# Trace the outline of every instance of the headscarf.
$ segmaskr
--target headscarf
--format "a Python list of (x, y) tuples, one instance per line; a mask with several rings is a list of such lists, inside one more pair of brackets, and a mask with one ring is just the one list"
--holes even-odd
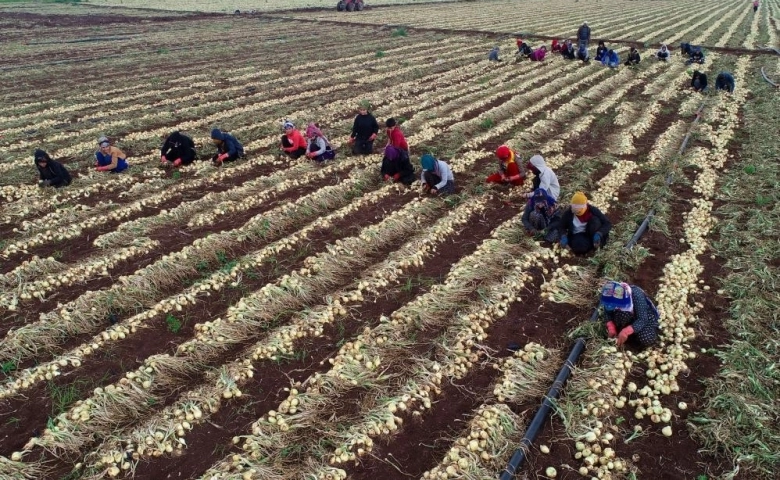
[(664, 53), (668, 52), (668, 48), (666, 44), (662, 44), (660, 48), (660, 52), (664, 52)]
[(618, 310), (626, 312), (633, 312), (633, 302), (631, 292), (631, 287), (627, 283), (621, 282), (607, 281), (602, 288), (600, 300), (606, 311)]
[(570, 205), (572, 213), (577, 217), (580, 221), (585, 223), (590, 220), (592, 214), (588, 208), (588, 202), (587, 198), (583, 192), (578, 191), (572, 196), (571, 200)]
[(41, 161), (45, 161), (47, 162), (51, 161), (51, 159), (49, 155), (44, 150), (40, 149), (36, 149), (34, 153), (34, 161), (36, 164)]
[(211, 139), (217, 140), (224, 141), (224, 136), (223, 132), (219, 129), (218, 128), (214, 128), (211, 132), (211, 136), (210, 134)]
[(98, 145), (101, 147), (105, 147), (110, 145), (109, 139), (107, 137), (103, 136), (101, 136), (98, 140)]
[(427, 154), (422, 155), (420, 161), (421, 161), (421, 165), (424, 171), (433, 171), (433, 172), (437, 171), (437, 163), (435, 157), (429, 153), (425, 153)]
[(309, 137), (324, 137), (324, 136), (321, 130), (313, 123), (309, 123), (306, 130), (306, 136)]
[(384, 152), (384, 156), (390, 161), (395, 161), (401, 158), (401, 150), (396, 147), (392, 145), (386, 145)]
[(285, 120), (283, 123), (282, 128), (283, 129), (291, 128), (295, 128), (295, 126), (293, 122)]

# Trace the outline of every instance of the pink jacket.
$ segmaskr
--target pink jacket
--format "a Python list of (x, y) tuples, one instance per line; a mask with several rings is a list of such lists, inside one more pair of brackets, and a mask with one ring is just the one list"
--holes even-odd
[(529, 58), (533, 61), (539, 61), (543, 60), (546, 54), (546, 50), (541, 48), (539, 48), (532, 52), (532, 53)]

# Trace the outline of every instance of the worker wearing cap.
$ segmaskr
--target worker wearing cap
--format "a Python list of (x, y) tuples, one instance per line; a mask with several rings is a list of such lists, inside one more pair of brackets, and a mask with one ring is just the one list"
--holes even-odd
[(514, 186), (521, 186), (526, 176), (521, 171), (518, 162), (519, 158), (515, 152), (506, 145), (502, 145), (497, 148), (495, 153), (499, 161), (499, 170), (487, 177), (486, 182), (491, 183), (510, 184)]
[(284, 133), (281, 137), (281, 148), (282, 152), (291, 158), (297, 159), (306, 154), (307, 150), (308, 144), (302, 133), (298, 130), (292, 122), (288, 121), (284, 121), (282, 127)]
[(612, 224), (609, 220), (597, 207), (590, 205), (584, 193), (576, 192), (571, 199), (570, 209), (562, 214), (560, 226), (560, 247), (569, 248), (575, 253), (584, 254), (601, 247), (607, 243)]
[(600, 303), (605, 312), (605, 326), (609, 338), (616, 338), (618, 345), (623, 345), (631, 338), (635, 339), (644, 347), (650, 346), (658, 340), (659, 320), (659, 314), (655, 306), (644, 291), (637, 286), (621, 282), (607, 281), (603, 286), (601, 292)]
[(95, 166), (97, 171), (116, 173), (119, 173), (127, 169), (130, 165), (127, 162), (125, 153), (118, 148), (111, 145), (109, 139), (104, 136), (99, 138), (98, 142), (99, 146), (99, 150), (95, 154)]
[(221, 166), (223, 162), (231, 162), (236, 160), (244, 155), (244, 149), (241, 143), (232, 135), (217, 128), (214, 128), (211, 132), (210, 136), (213, 144), (217, 147), (217, 152), (212, 158), (212, 162), (217, 166)]

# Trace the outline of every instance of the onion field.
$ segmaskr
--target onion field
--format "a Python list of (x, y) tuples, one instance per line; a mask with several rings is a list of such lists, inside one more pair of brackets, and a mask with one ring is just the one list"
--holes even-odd
[[(0, 96), (0, 479), (161, 479), (368, 480), (499, 478), (578, 337), (586, 340), (585, 350), (515, 478), (680, 479), (772, 479), (780, 469), (778, 298), (778, 92), (761, 75), (762, 68), (779, 82), (778, 33), (780, 2), (716, 1), (528, 2), (528, 16), (517, 15), (517, 1), (371, 5), (361, 12), (289, 10), (314, 5), (256, 6), (281, 12), (234, 15), (226, 2), (167, 1), (164, 12), (153, 2), (96, 0), (89, 3), (0, 3)], [(613, 221), (609, 244), (594, 254), (581, 257), (527, 235), (520, 221), (530, 185), (512, 189), (486, 185), (485, 177), (496, 170), (495, 148), (504, 143), (527, 159), (539, 152), (560, 178), (562, 205), (578, 190)], [(420, 195), (419, 181), (409, 187), (383, 182), (379, 172), (386, 137), (381, 130), (374, 155), (353, 156), (347, 142), (359, 102), (369, 102), (380, 124), (394, 116), (408, 140), (414, 166), (427, 151), (450, 163), (458, 191), (444, 198)], [(659, 306), (661, 341), (647, 350), (617, 347), (592, 316), (604, 278), (639, 284)], [(550, 55), (542, 62), (514, 61), (515, 31), (531, 35), (532, 46), (575, 35), (583, 19), (624, 58), (632, 43), (643, 57), (639, 66), (613, 69)], [(278, 155), (284, 119), (302, 128), (317, 121), (338, 152), (336, 160), (321, 165)], [(660, 43), (676, 46), (683, 42), (705, 46), (707, 76), (729, 70), (737, 81), (734, 93), (690, 91), (691, 71), (676, 47), (668, 63), (652, 58)], [(199, 160), (178, 169), (159, 169), (160, 145), (174, 129), (194, 137)], [(74, 182), (63, 189), (40, 188), (32, 153), (41, 147), (70, 170)], [(219, 168), (212, 166), (209, 133), (216, 126), (242, 141), (247, 157)], [(119, 175), (93, 170), (94, 153), (103, 134), (128, 154), (129, 169)], [(650, 228), (630, 250), (624, 247), (651, 210)], [(488, 62), (487, 52), (499, 44), (504, 62)]]

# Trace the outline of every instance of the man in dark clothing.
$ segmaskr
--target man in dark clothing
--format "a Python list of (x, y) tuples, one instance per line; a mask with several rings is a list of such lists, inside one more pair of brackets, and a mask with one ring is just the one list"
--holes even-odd
[(718, 90), (725, 90), (729, 92), (729, 93), (733, 93), (735, 88), (735, 81), (732, 74), (724, 71), (718, 74), (716, 78), (715, 89)]
[(39, 185), (41, 188), (51, 186), (57, 188), (63, 187), (69, 185), (72, 179), (70, 174), (63, 164), (53, 160), (44, 150), (38, 149), (34, 152), (34, 160), (39, 173)]
[(228, 133), (224, 132), (217, 128), (214, 128), (211, 133), (211, 137), (212, 141), (217, 148), (217, 152), (212, 158), (212, 162), (217, 166), (221, 166), (223, 162), (230, 162), (236, 160), (244, 155), (244, 149), (240, 142), (234, 137)]
[(578, 50), (584, 49), (587, 50), (590, 39), (590, 33), (591, 35), (590, 28), (585, 21), (578, 30), (577, 34), (578, 44)]
[(636, 47), (631, 47), (628, 57), (627, 62), (626, 60), (625, 65), (629, 66), (634, 65), (638, 65), (640, 62), (641, 58), (639, 53)]
[(188, 136), (183, 134), (178, 131), (174, 131), (167, 138), (161, 148), (161, 165), (166, 168), (175, 167), (182, 165), (188, 165), (192, 163), (196, 156), (195, 146), (193, 140)]
[(373, 153), (373, 143), (379, 131), (379, 125), (375, 117), (369, 111), (368, 105), (362, 102), (358, 108), (358, 115), (354, 118), (353, 126), (349, 142), (353, 144), (352, 149), (353, 153), (357, 155), (365, 155)]

